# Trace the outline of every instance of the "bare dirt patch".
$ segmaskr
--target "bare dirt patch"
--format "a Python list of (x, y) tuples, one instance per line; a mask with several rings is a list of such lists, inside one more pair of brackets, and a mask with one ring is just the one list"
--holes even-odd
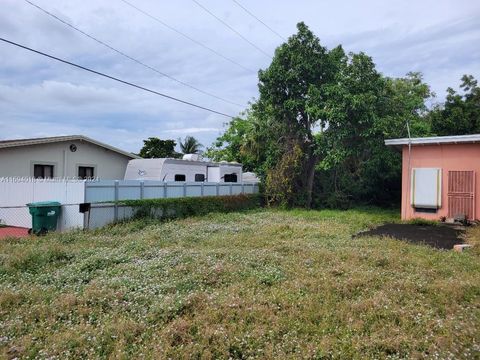
[(29, 236), (27, 228), (13, 227), (9, 226), (5, 226), (5, 227), (1, 226), (0, 229), (0, 239), (6, 238), (9, 237), (17, 237), (17, 238)]
[(374, 229), (357, 234), (356, 237), (363, 236), (386, 236), (401, 240), (419, 244), (425, 244), (440, 249), (453, 249), (453, 246), (464, 242), (461, 236), (464, 232), (462, 228), (458, 226), (444, 224), (434, 225), (427, 225), (405, 224), (392, 223), (382, 225)]

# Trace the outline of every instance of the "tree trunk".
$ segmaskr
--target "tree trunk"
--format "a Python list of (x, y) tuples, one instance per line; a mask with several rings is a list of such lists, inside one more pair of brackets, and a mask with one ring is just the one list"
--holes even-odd
[(306, 204), (306, 208), (312, 208), (313, 189), (315, 170), (316, 165), (318, 160), (316, 156), (312, 154), (310, 155), (307, 167), (307, 180), (306, 189), (307, 195)]

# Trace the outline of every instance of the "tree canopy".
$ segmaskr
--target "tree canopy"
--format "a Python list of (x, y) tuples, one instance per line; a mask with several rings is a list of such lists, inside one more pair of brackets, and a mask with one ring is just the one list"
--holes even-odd
[(175, 151), (176, 142), (173, 140), (162, 140), (156, 137), (149, 137), (148, 139), (143, 141), (144, 145), (138, 154), (143, 158), (159, 158), (174, 157), (172, 158), (178, 157), (179, 154)]
[(179, 145), (181, 150), (183, 154), (196, 154), (200, 153), (203, 146), (204, 145), (200, 144), (198, 140), (192, 136), (186, 136), (184, 140), (179, 139)]
[(459, 135), (480, 133), (480, 88), (476, 79), (470, 75), (464, 75), (461, 80), (460, 88), (463, 93), (462, 95), (449, 87), (447, 91), (446, 103), (437, 105), (433, 110), (430, 115), (433, 132), (438, 135)]
[(271, 64), (264, 70), (259, 71), (259, 98), (251, 104), (242, 116), (232, 120), (227, 129), (207, 151), (208, 156), (216, 160), (238, 161), (244, 164), (245, 169), (257, 172), (265, 186), (265, 192), (270, 202), (288, 206), (316, 206), (347, 207), (354, 203), (390, 205), (399, 203), (401, 187), (401, 154), (383, 145), (386, 138), (408, 137), (407, 127), (411, 136), (446, 135), (480, 132), (480, 92), (475, 78), (464, 75), (461, 95), (449, 89), (445, 105), (436, 107), (431, 111), (426, 107), (427, 100), (434, 96), (420, 74), (412, 72), (401, 78), (386, 77), (378, 71), (371, 57), (364, 53), (346, 53), (340, 45), (330, 50), (321, 45), (320, 41), (304, 23), (299, 23), (295, 34), (277, 48)]

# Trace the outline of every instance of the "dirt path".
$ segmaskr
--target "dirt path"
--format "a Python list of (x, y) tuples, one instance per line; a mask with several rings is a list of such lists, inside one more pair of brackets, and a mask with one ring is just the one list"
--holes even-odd
[(465, 232), (456, 226), (441, 224), (437, 226), (430, 225), (398, 224), (384, 224), (372, 230), (359, 233), (355, 236), (388, 236), (400, 240), (405, 240), (413, 243), (430, 245), (430, 246), (441, 249), (452, 249), (455, 244), (463, 243), (463, 240), (459, 236)]
[(29, 236), (27, 228), (16, 227), (12, 227), (6, 226), (8, 227), (0, 227), (0, 239), (6, 238), (9, 237), (25, 237)]

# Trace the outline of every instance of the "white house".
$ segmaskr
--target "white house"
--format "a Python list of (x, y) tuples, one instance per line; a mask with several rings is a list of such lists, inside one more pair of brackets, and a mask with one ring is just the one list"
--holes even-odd
[(46, 178), (80, 178), (123, 179), (128, 162), (133, 159), (140, 159), (136, 155), (81, 135), (64, 136), (0, 141), (0, 177), (23, 177)]

